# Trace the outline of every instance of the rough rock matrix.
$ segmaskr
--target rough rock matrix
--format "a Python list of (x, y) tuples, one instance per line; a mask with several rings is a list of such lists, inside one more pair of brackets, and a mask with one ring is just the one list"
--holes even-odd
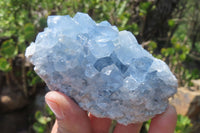
[(168, 105), (168, 98), (176, 93), (177, 81), (175, 77), (164, 62), (155, 58), (140, 46), (132, 33), (128, 31), (118, 31), (117, 27), (112, 25), (106, 21), (99, 23), (95, 23), (87, 14), (81, 13), (77, 13), (72, 19), (69, 15), (65, 16), (49, 16), (47, 21), (48, 27), (38, 34), (35, 42), (32, 42), (30, 46), (27, 49), (25, 55), (30, 62), (35, 65), (34, 69), (39, 76), (43, 79), (51, 90), (57, 90), (62, 92), (74, 99), (83, 109), (88, 111), (98, 117), (106, 117), (117, 120), (120, 123), (126, 125), (132, 123), (142, 122), (147, 120), (158, 114), (164, 112)]

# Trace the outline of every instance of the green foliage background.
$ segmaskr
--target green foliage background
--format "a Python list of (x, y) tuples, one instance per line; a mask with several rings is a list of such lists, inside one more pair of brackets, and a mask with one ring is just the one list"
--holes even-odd
[[(103, 20), (107, 20), (112, 24), (117, 26), (121, 30), (128, 30), (135, 34), (137, 38), (139, 38), (141, 45), (149, 51), (155, 56), (167, 62), (173, 73), (175, 74), (179, 81), (179, 85), (184, 86), (192, 86), (191, 80), (200, 78), (200, 71), (198, 63), (200, 62), (199, 56), (200, 54), (200, 11), (199, 13), (200, 5), (198, 0), (183, 0), (177, 4), (177, 6), (173, 11), (169, 18), (165, 19), (166, 22), (165, 29), (168, 29), (165, 37), (161, 39), (157, 37), (146, 38), (143, 36), (145, 32), (145, 26), (148, 22), (148, 17), (150, 13), (158, 10), (156, 0), (143, 0), (139, 1), (133, 0), (55, 0), (0, 0), (0, 77), (6, 82), (0, 83), (1, 86), (17, 86), (18, 90), (23, 92), (26, 97), (37, 94), (37, 88), (42, 84), (42, 80), (35, 74), (31, 65), (26, 62), (24, 54), (26, 48), (35, 38), (38, 33), (42, 31), (47, 25), (46, 20), (49, 15), (64, 15), (68, 14), (72, 16), (78, 11), (88, 13), (92, 18), (98, 22)], [(33, 129), (38, 132), (44, 132), (46, 125), (50, 122), (52, 118), (43, 116), (43, 114), (36, 112), (36, 122), (33, 126)], [(184, 121), (180, 115), (179, 119), (180, 123)], [(181, 127), (186, 125), (178, 124), (179, 131)]]

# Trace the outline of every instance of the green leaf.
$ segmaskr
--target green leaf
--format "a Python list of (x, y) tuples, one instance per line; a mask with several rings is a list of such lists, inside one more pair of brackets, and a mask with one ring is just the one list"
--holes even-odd
[(35, 76), (32, 80), (31, 84), (34, 85), (38, 84), (36, 83), (41, 83), (42, 81), (40, 77), (36, 76)]
[(167, 53), (168, 51), (169, 55), (174, 55), (175, 51), (175, 49), (173, 48), (167, 48)]
[(6, 72), (7, 72), (11, 70), (11, 66), (10, 65), (5, 58), (0, 58), (0, 70)]
[(35, 85), (39, 83), (42, 83), (44, 81), (34, 72), (36, 71), (31, 70), (27, 72), (28, 81), (28, 85), (31, 86)]
[(153, 41), (150, 41), (150, 43), (148, 45), (149, 50), (155, 50), (157, 47), (157, 43)]
[(196, 67), (193, 71), (192, 69), (192, 77), (193, 79), (197, 79), (200, 78), (200, 72)]
[(41, 18), (39, 21), (39, 26), (42, 28), (47, 26), (47, 23), (46, 18)]
[(185, 55), (184, 53), (180, 55), (180, 60), (183, 61), (186, 59), (186, 53)]
[(150, 2), (141, 2), (139, 6), (139, 11), (140, 11), (139, 15), (141, 16), (145, 16), (147, 14), (147, 10), (148, 10), (152, 3)]
[(169, 19), (168, 21), (168, 25), (171, 27), (174, 27), (175, 25), (175, 21), (173, 19)]
[(161, 54), (165, 56), (166, 58), (169, 54), (166, 48), (162, 48), (161, 50)]
[(175, 131), (175, 133), (189, 133), (191, 131), (192, 127), (191, 120), (187, 117), (182, 115), (178, 115), (177, 119), (177, 123)]
[(41, 111), (37, 111), (35, 114), (35, 119), (38, 120), (42, 115)]
[(178, 62), (176, 57), (174, 56), (172, 56), (172, 61), (173, 65), (177, 65)]
[(119, 9), (117, 13), (118, 16), (122, 15), (123, 11), (124, 12), (127, 2), (128, 1), (123, 1), (123, 3), (122, 3), (120, 8)]
[(27, 47), (25, 43), (20, 43), (19, 45), (18, 43), (18, 48), (19, 52), (24, 53), (26, 49), (26, 47)]
[(35, 28), (33, 24), (29, 23), (27, 23), (24, 27), (25, 40), (29, 42), (33, 41), (33, 40), (35, 37)]
[(175, 49), (178, 51), (182, 50), (181, 49), (181, 44), (180, 43), (176, 43), (175, 45)]
[(127, 16), (126, 18), (125, 16), (122, 22), (121, 27), (123, 27), (127, 24), (128, 20)]
[(1, 47), (0, 53), (3, 57), (8, 58), (13, 58), (18, 54), (18, 50), (17, 47), (14, 46), (15, 44), (13, 40), (11, 38), (10, 40), (4, 41)]
[(176, 37), (172, 37), (171, 42), (173, 44), (175, 44), (177, 42), (177, 38)]
[(139, 28), (137, 24), (135, 23), (134, 23), (131, 25), (132, 29), (132, 30), (135, 35), (138, 34), (139, 34)]
[(46, 125), (50, 120), (51, 122), (51, 118), (49, 117), (43, 117), (45, 116), (41, 117), (38, 119), (38, 122), (44, 125)]
[(145, 122), (145, 129), (148, 131), (150, 127), (151, 120), (149, 120)]
[(45, 131), (45, 126), (40, 124), (41, 123), (34, 123), (33, 126), (34, 131), (36, 131), (38, 133), (44, 133)]
[(55, 117), (54, 113), (53, 113), (49, 107), (50, 106), (45, 105), (45, 109), (48, 115), (51, 116)]
[(41, 111), (37, 111), (35, 114), (35, 117), (37, 121), (41, 124), (45, 125), (52, 120), (51, 119), (50, 117), (43, 116), (43, 115)]

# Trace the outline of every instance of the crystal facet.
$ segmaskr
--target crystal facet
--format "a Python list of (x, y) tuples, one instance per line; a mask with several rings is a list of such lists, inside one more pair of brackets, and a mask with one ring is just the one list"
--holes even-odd
[(36, 41), (31, 43), (31, 44), (26, 50), (25, 55), (30, 62), (35, 65), (34, 69), (37, 73), (46, 83), (51, 90), (58, 90), (73, 98), (83, 109), (88, 111), (98, 117), (106, 117), (117, 120), (120, 123), (126, 125), (132, 123), (142, 122), (147, 120), (158, 114), (164, 112), (168, 105), (168, 98), (176, 92), (177, 84), (177, 80), (168, 67), (164, 62), (155, 58), (140, 46), (132, 33), (128, 31), (118, 31), (117, 26), (112, 26), (109, 22), (105, 21), (97, 23), (90, 18), (89, 15), (82, 13), (77, 13), (73, 18), (69, 16), (49, 16), (47, 21), (48, 27), (37, 35)]

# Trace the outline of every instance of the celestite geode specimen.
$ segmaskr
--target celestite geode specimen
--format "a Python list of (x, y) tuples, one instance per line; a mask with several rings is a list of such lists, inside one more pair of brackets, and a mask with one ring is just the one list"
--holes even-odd
[(177, 81), (174, 75), (170, 71), (167, 65), (162, 61), (153, 57), (153, 56), (141, 47), (132, 33), (127, 31), (118, 31), (117, 27), (113, 26), (106, 21), (100, 23), (96, 23), (86, 14), (82, 13), (78, 13), (72, 18), (69, 16), (48, 16), (48, 27), (38, 34), (35, 42), (32, 42), (30, 46), (27, 49), (25, 55), (30, 62), (35, 65), (34, 69), (39, 76), (43, 79), (51, 90), (57, 90), (62, 92), (74, 99), (83, 109), (88, 111), (98, 117), (106, 117), (117, 120), (120, 123), (126, 125), (132, 123), (142, 122), (147, 120), (158, 114), (164, 112), (168, 105), (168, 98), (176, 93)]

